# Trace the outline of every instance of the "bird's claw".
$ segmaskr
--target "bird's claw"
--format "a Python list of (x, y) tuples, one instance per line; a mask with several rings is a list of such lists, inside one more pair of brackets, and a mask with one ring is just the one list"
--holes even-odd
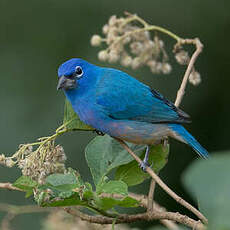
[(146, 168), (149, 167), (153, 166), (151, 165), (146, 161), (143, 160), (139, 165), (139, 166), (143, 172), (146, 172)]

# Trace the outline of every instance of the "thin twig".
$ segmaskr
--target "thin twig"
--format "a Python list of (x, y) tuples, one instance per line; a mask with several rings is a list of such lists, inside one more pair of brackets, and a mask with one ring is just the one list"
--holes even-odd
[[(128, 196), (133, 198), (139, 201), (139, 206), (143, 207), (147, 209), (148, 205), (148, 197), (144, 195), (138, 194), (133, 193), (129, 192)], [(179, 230), (179, 228), (177, 224), (173, 221), (172, 220), (160, 219), (162, 220), (158, 220), (169, 229), (174, 230)], [(123, 199), (124, 197), (123, 195), (119, 194), (111, 194), (104, 193), (100, 194), (100, 197), (106, 197), (119, 199)], [(153, 207), (152, 211), (167, 211), (164, 207), (160, 206), (157, 202), (153, 201)]]
[[(200, 221), (196, 221), (186, 216), (179, 213), (169, 212), (159, 212), (155, 211), (155, 212), (139, 214), (130, 215), (126, 214), (121, 214), (117, 215), (116, 222), (116, 224), (123, 223), (129, 223), (139, 221), (144, 221), (142, 220), (148, 221), (165, 219), (169, 219), (185, 225), (195, 229), (198, 230), (203, 230), (206, 228), (205, 227)], [(114, 220), (114, 218), (107, 217), (103, 216), (91, 216), (87, 214), (83, 213), (78, 210), (71, 208), (64, 208), (65, 211), (70, 214), (77, 217), (81, 218), (81, 219), (92, 223), (105, 224), (112, 224)]]
[(197, 58), (202, 51), (203, 47), (203, 45), (198, 38), (194, 38), (196, 39), (182, 39), (184, 40), (180, 41), (180, 44), (195, 44), (196, 48), (196, 50), (193, 54), (191, 58), (185, 73), (180, 87), (177, 93), (176, 101), (175, 102), (175, 106), (179, 106), (185, 93), (185, 89), (189, 78), (189, 76), (194, 66), (194, 64)]
[(153, 204), (154, 192), (156, 183), (154, 179), (151, 179), (151, 180), (148, 196), (148, 206), (147, 210), (148, 212), (152, 212), (153, 208)]
[[(179, 196), (164, 183), (157, 174), (155, 174), (153, 170), (149, 167), (148, 168), (147, 166), (146, 171), (156, 182), (159, 186), (175, 200), (183, 206), (185, 207), (192, 212), (201, 220), (206, 224), (208, 223), (208, 221), (206, 217), (194, 207), (184, 200)], [(135, 154), (128, 146), (124, 141), (119, 139), (115, 138), (132, 156), (139, 164), (142, 162), (140, 158), (137, 156)]]
[[(129, 196), (139, 201), (141, 206), (145, 208), (147, 208), (147, 202), (148, 198), (144, 195), (132, 193), (130, 191)], [(162, 219), (159, 221), (169, 229), (174, 230), (179, 230), (179, 228), (177, 224), (174, 221), (170, 220)], [(161, 211), (167, 211), (166, 208), (163, 207), (158, 204), (157, 202), (153, 201), (153, 212), (154, 210)]]
[(11, 190), (22, 191), (23, 191), (23, 190), (14, 186), (10, 183), (6, 182), (8, 183), (0, 183), (0, 188)]

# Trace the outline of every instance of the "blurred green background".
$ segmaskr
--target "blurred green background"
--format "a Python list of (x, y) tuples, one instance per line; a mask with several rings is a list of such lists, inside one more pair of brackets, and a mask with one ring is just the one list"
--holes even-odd
[[(230, 24), (230, 1), (198, 0), (187, 1), (181, 0), (174, 1), (168, 0), (143, 1), (135, 0), (130, 1), (118, 0), (114, 1), (104, 0), (99, 1), (77, 0), (57, 1), (53, 0), (39, 1), (24, 0), (18, 1), (0, 0), (0, 109), (0, 153), (11, 154), (15, 152), (20, 143), (33, 142), (36, 138), (50, 134), (62, 123), (64, 99), (63, 92), (56, 92), (57, 76), (57, 68), (63, 62), (72, 57), (81, 57), (93, 63), (119, 68), (138, 78), (161, 92), (173, 101), (185, 69), (176, 64), (172, 57), (173, 70), (170, 75), (153, 75), (145, 68), (135, 71), (123, 68), (119, 64), (113, 65), (99, 62), (97, 58), (98, 48), (91, 47), (89, 42), (92, 35), (96, 33), (101, 33), (101, 29), (111, 15), (115, 14), (121, 16), (125, 10), (139, 15), (150, 23), (165, 27), (183, 37), (199, 37), (204, 44), (204, 51), (197, 61), (196, 66), (202, 77), (202, 84), (197, 87), (188, 86), (181, 107), (193, 118), (193, 123), (185, 126), (210, 152), (229, 149), (229, 136), (230, 124), (229, 120), (230, 108), (229, 86), (230, 82), (230, 50), (229, 46)], [(197, 156), (189, 147), (171, 140), (171, 150), (168, 164), (161, 172), (162, 179), (180, 195), (191, 202), (189, 195), (182, 187), (180, 178), (183, 171)], [(92, 181), (84, 156), (84, 148), (95, 135), (89, 132), (76, 132), (63, 136), (57, 140), (63, 145), (68, 157), (68, 166), (78, 169), (85, 180)], [(28, 214), (14, 218), (12, 223), (13, 229), (32, 229), (37, 230), (41, 228), (40, 221), (46, 215), (36, 214)], [(20, 193), (0, 190), (0, 202), (5, 202), (13, 204), (28, 204), (34, 201), (24, 199), (24, 194)], [(157, 189), (156, 196), (160, 203), (166, 206), (169, 210), (186, 212), (161, 190)], [(21, 174), (17, 168), (10, 169), (0, 166), (0, 182), (12, 182)], [(169, 41), (167, 48), (169, 52), (172, 48), (172, 42), (162, 36), (166, 42)], [(143, 185), (133, 188), (134, 191), (143, 192)], [(144, 185), (146, 193), (150, 181), (146, 181)], [(0, 219), (4, 216), (0, 212)]]

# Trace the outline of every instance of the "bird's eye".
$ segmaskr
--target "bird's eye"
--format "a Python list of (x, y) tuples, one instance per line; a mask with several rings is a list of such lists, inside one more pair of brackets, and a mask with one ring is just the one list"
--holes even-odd
[(75, 75), (78, 79), (79, 78), (82, 76), (83, 72), (82, 68), (79, 66), (78, 65), (75, 69)]

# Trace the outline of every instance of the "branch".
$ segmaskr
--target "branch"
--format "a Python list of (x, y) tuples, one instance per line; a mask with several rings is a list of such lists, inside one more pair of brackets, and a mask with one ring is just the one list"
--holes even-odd
[[(146, 171), (156, 182), (159, 186), (175, 200), (183, 206), (185, 207), (197, 216), (203, 223), (207, 224), (208, 222), (207, 218), (200, 212), (194, 207), (184, 200), (179, 196), (164, 183), (157, 174), (155, 174), (153, 170), (149, 167), (148, 168), (147, 166)], [(129, 152), (132, 156), (139, 164), (142, 162), (140, 158), (137, 156), (135, 154), (128, 146), (125, 142), (119, 139), (115, 138), (123, 147), (125, 149)]]
[[(129, 192), (128, 196), (133, 198), (138, 201), (139, 201), (139, 205), (147, 209), (148, 207), (148, 197), (147, 197), (144, 195), (137, 194)], [(178, 226), (171, 220), (161, 219), (160, 222), (168, 228), (172, 230), (179, 230)], [(119, 199), (123, 199), (124, 197), (123, 195), (119, 194), (111, 194), (104, 193), (100, 194), (100, 197), (106, 197)], [(161, 211), (166, 211), (166, 209), (158, 204), (157, 202), (153, 201), (152, 211), (158, 211), (163, 212)]]
[(22, 189), (15, 187), (10, 183), (6, 182), (8, 183), (0, 183), (0, 188), (11, 190), (22, 191), (24, 191)]
[[(144, 221), (142, 220), (148, 221), (166, 219), (172, 220), (198, 230), (204, 230), (205, 228), (203, 224), (199, 221), (196, 221), (184, 215), (178, 214), (180, 213), (167, 212), (163, 212), (153, 211), (155, 212), (148, 213), (129, 215), (125, 214), (121, 214), (117, 215), (116, 222), (116, 224), (123, 223), (129, 223), (139, 221)], [(64, 208), (65, 211), (70, 214), (77, 217), (81, 218), (81, 219), (92, 223), (105, 224), (111, 224), (114, 222), (114, 218), (107, 217), (103, 216), (91, 216), (87, 214), (83, 213), (78, 210), (71, 208)]]
[(152, 179), (150, 185), (148, 196), (148, 206), (147, 210), (148, 212), (152, 212), (153, 208), (153, 200), (155, 187), (156, 183), (154, 179)]
[[(161, 223), (168, 227), (170, 229), (176, 230), (178, 229), (177, 225), (172, 221), (176, 221), (183, 224), (189, 226), (204, 226), (198, 221), (196, 221), (188, 217), (182, 215), (178, 213), (174, 213), (178, 216), (173, 215), (173, 213), (167, 212), (165, 208), (161, 207), (158, 203), (154, 202), (152, 212), (148, 212), (143, 214), (132, 215), (130, 218), (125, 218), (129, 215), (119, 215), (118, 218), (119, 220), (115, 223), (125, 223), (134, 222), (140, 220), (155, 220), (159, 219)], [(20, 206), (5, 204), (0, 204), (0, 211), (4, 211), (8, 213), (6, 216), (5, 220), (8, 220), (8, 216), (13, 217), (20, 214), (42, 212), (49, 211), (53, 208), (48, 208), (40, 207), (32, 205)], [(73, 210), (69, 208), (63, 208), (72, 215), (76, 215), (82, 219), (91, 222), (96, 223), (109, 224), (113, 223), (114, 219), (109, 217), (103, 216), (90, 216), (79, 211)], [(147, 202), (148, 198), (145, 196), (132, 193), (129, 193), (129, 196), (139, 201), (141, 207), (148, 208)], [(0, 188), (4, 188), (12, 190), (24, 191), (13, 186), (9, 183), (0, 183)], [(125, 198), (121, 195), (117, 194), (106, 194), (102, 193), (101, 196), (106, 197)], [(7, 222), (8, 221), (4, 221), (3, 225), (7, 226)], [(203, 227), (196, 229), (205, 229)], [(163, 214), (161, 213), (165, 213), (165, 219)], [(153, 213), (157, 213), (154, 216)], [(158, 215), (160, 216), (158, 219)], [(180, 221), (176, 220), (180, 219)]]
[(178, 108), (182, 100), (185, 93), (185, 89), (189, 78), (189, 76), (191, 72), (194, 67), (194, 64), (197, 58), (202, 51), (203, 47), (203, 45), (198, 38), (194, 38), (196, 39), (183, 39), (179, 42), (176, 44), (175, 48), (180, 45), (183, 44), (193, 44), (196, 46), (196, 50), (193, 54), (191, 58), (185, 73), (180, 87), (177, 93), (176, 101), (175, 102), (175, 106)]

